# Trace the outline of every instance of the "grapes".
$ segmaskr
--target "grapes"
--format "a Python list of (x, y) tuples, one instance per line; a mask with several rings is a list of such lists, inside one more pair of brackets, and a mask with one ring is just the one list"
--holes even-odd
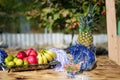
[(4, 63), (4, 59), (7, 57), (7, 53), (2, 49), (0, 49), (0, 64), (3, 63)]
[(2, 49), (0, 49), (0, 70), (5, 70), (3, 69), (4, 67), (4, 60), (7, 56), (7, 53)]

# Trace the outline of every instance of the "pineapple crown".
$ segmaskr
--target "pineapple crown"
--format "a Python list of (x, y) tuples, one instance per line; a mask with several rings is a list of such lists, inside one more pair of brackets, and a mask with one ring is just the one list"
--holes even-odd
[(95, 9), (97, 5), (96, 3), (93, 7), (90, 3), (89, 5), (87, 15), (82, 15), (84, 14), (80, 15), (80, 21), (79, 32), (81, 32), (85, 30), (87, 31), (91, 31), (95, 29), (95, 25), (96, 19), (95, 21), (95, 16), (96, 12), (95, 14)]

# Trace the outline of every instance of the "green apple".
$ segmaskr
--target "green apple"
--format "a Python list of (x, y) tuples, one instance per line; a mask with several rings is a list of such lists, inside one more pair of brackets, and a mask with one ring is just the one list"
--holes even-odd
[(6, 63), (13, 60), (14, 57), (12, 55), (8, 55), (5, 59), (5, 63)]
[(9, 67), (14, 67), (15, 65), (14, 61), (10, 61), (5, 64)]
[(23, 64), (25, 68), (27, 68), (29, 64), (27, 60), (26, 61), (25, 59)]
[(23, 66), (23, 62), (24, 63), (22, 59), (18, 59), (15, 61), (17, 67), (18, 66)]
[(16, 64), (16, 62), (18, 58), (16, 57), (15, 56), (13, 60)]

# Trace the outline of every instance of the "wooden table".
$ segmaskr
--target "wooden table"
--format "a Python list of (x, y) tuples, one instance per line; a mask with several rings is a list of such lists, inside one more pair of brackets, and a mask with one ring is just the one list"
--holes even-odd
[[(52, 69), (47, 69), (45, 70), (36, 70), (32, 71), (16, 72), (9, 72), (9, 73), (6, 71), (0, 71), (0, 80), (81, 80), (79, 79), (67, 79), (66, 74), (66, 72), (59, 72), (55, 71)], [(78, 73), (77, 78), (80, 78), (82, 74), (84, 74), (88, 76), (89, 76), (90, 80), (120, 80), (120, 66), (119, 66), (110, 60), (109, 60), (107, 56), (98, 56), (97, 58), (98, 62), (97, 60), (97, 66), (94, 70), (90, 71), (85, 71), (81, 74), (79, 74)]]

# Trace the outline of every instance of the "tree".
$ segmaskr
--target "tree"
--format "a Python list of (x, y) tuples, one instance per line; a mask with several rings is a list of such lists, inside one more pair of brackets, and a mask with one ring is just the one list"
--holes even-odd
[[(101, 12), (105, 14), (105, 5), (104, 0), (0, 0), (0, 29), (4, 29), (6, 26), (10, 25), (8, 19), (9, 21), (14, 23), (15, 20), (20, 18), (19, 17), (23, 16), (27, 18), (27, 20), (32, 23), (30, 23), (32, 27), (37, 26), (39, 28), (47, 28), (49, 32), (58, 32), (58, 31), (66, 33), (71, 33), (73, 30), (75, 33), (79, 32), (75, 29), (78, 28), (75, 26), (79, 26), (79, 22), (80, 22), (79, 18), (80, 14), (84, 14), (84, 16), (87, 12), (88, 6), (89, 3), (93, 4), (98, 3), (98, 6), (96, 10), (97, 14), (97, 15), (100, 19), (101, 13)], [(17, 27), (18, 26), (19, 26), (19, 20), (16, 21), (18, 21)], [(13, 27), (13, 24), (11, 24), (11, 27)], [(16, 26), (15, 24), (14, 28)], [(19, 27), (16, 28), (20, 29), (19, 28)], [(17, 32), (19, 32), (18, 30)]]

